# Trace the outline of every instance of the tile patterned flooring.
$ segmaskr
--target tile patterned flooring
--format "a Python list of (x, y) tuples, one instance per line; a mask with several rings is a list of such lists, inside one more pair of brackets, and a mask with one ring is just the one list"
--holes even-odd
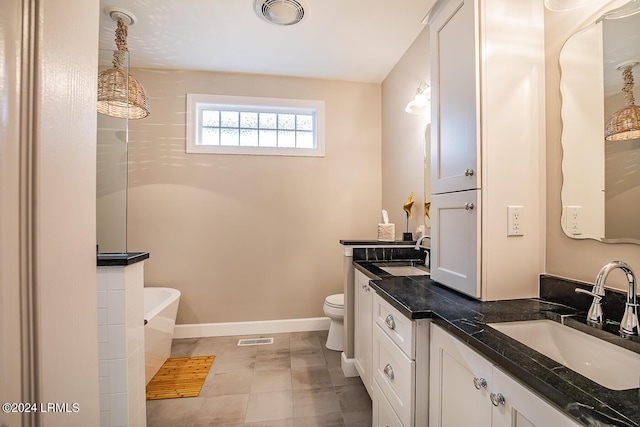
[[(209, 374), (198, 397), (147, 401), (147, 426), (152, 427), (234, 427), (247, 426), (282, 427), (370, 427), (372, 423), (372, 410), (371, 401), (359, 377), (347, 378), (343, 375), (340, 363), (340, 353), (325, 348), (327, 331), (308, 332), (173, 340), (172, 357), (207, 355), (216, 356)], [(274, 337), (274, 344), (238, 347), (237, 343), (240, 338), (253, 338)]]

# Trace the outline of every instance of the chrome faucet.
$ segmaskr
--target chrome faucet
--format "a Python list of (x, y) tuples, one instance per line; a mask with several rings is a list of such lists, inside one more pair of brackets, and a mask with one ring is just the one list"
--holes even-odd
[(628, 282), (627, 299), (625, 306), (625, 310), (620, 325), (620, 333), (624, 336), (639, 336), (639, 331), (637, 293), (635, 276), (629, 265), (621, 261), (612, 261), (605, 265), (598, 274), (593, 288), (591, 292), (585, 290), (577, 287), (574, 292), (587, 294), (593, 296), (594, 298), (587, 314), (587, 323), (598, 326), (603, 324), (603, 314), (601, 300), (605, 295), (604, 284), (609, 273), (613, 270), (619, 268), (624, 272)]
[(417, 241), (415, 247), (416, 250), (419, 250), (421, 246), (423, 240), (428, 238), (429, 240), (430, 238), (430, 236), (426, 235), (424, 235), (417, 239)]

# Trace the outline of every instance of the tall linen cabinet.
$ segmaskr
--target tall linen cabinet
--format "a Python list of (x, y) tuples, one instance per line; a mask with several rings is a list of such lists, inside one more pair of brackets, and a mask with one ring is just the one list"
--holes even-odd
[[(543, 2), (536, 0), (445, 0), (438, 3), (429, 17), (432, 73), (431, 176), (431, 203), (432, 229), (431, 273), (432, 279), (478, 299), (494, 300), (537, 296), (538, 273), (542, 270), (544, 234), (544, 157), (545, 137), (544, 114), (544, 33)], [(517, 232), (508, 230), (510, 207), (517, 207)]]

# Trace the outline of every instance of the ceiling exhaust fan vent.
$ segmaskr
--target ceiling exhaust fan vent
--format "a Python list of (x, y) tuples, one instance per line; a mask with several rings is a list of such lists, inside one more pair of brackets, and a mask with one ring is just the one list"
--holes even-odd
[(254, 0), (254, 9), (259, 17), (270, 23), (278, 25), (292, 25), (298, 23), (304, 18), (308, 5), (302, 0)]

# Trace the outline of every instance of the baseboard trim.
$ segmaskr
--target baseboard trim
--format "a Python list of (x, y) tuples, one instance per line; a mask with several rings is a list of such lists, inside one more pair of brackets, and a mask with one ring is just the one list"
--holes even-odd
[(360, 376), (358, 372), (355, 365), (355, 358), (348, 359), (343, 351), (341, 357), (341, 365), (343, 373), (346, 377), (353, 377)]
[(241, 322), (211, 323), (195, 324), (176, 324), (174, 331), (174, 338), (191, 338), (210, 337), (263, 334), (328, 330), (330, 325), (330, 319), (327, 317), (318, 317), (316, 318), (307, 318)]

